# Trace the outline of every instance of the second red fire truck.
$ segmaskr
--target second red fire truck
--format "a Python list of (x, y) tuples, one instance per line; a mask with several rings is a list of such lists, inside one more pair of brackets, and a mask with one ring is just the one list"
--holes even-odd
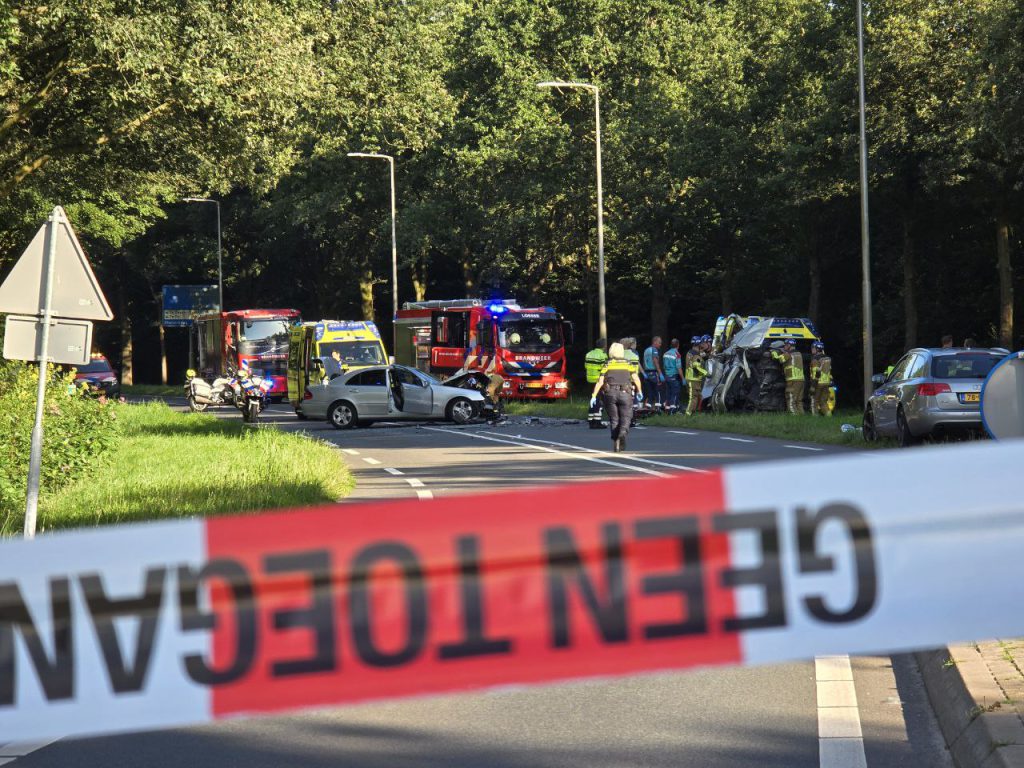
[(505, 397), (544, 399), (562, 399), (568, 396), (569, 389), (566, 374), (566, 346), (572, 343), (572, 325), (551, 307), (523, 308), (513, 301), (464, 300), (406, 302), (396, 317), (396, 362), (444, 377), (461, 370), (470, 358), (470, 369), (486, 369), (493, 359), (496, 372), (505, 379), (504, 392)]

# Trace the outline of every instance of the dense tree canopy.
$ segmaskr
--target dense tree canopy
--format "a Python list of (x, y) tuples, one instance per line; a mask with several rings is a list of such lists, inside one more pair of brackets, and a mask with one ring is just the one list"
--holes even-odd
[[(850, 401), (859, 399), (860, 245), (858, 214), (856, 50), (853, 0), (503, 0), (288, 0), (0, 1), (0, 276), (54, 203), (66, 206), (100, 273), (121, 322), (100, 341), (114, 357), (135, 362), (143, 379), (157, 375), (156, 294), (163, 283), (209, 282), (216, 263), (212, 206), (182, 206), (181, 197), (202, 193), (222, 200), (227, 305), (294, 305), (307, 316), (373, 316), (385, 326), (390, 320), (390, 230), (386, 164), (348, 158), (347, 151), (381, 151), (396, 157), (401, 300), (500, 294), (555, 305), (578, 323), (581, 349), (594, 332), (596, 247), (593, 95), (584, 91), (538, 90), (539, 80), (578, 80), (600, 86), (609, 321), (613, 334), (686, 336), (707, 331), (720, 312), (811, 315), (826, 336)], [(1024, 215), (1024, 9), (1016, 0), (873, 0), (866, 4), (868, 127), (877, 360), (890, 360), (910, 344), (936, 342), (942, 333), (1019, 347), (1013, 316)], [(180, 340), (172, 337), (172, 364), (183, 365)]]

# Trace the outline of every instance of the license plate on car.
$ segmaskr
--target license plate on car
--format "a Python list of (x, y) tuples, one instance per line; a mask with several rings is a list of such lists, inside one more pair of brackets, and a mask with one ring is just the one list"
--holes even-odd
[(534, 383), (530, 383), (526, 384), (527, 388), (543, 388), (545, 387), (544, 383), (538, 382), (532, 382)]
[(966, 403), (976, 403), (980, 402), (980, 393), (973, 392), (975, 393), (965, 393), (961, 395), (961, 402)]

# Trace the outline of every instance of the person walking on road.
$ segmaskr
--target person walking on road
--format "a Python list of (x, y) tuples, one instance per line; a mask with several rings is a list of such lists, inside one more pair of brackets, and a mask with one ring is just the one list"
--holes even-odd
[(693, 336), (691, 340), (691, 349), (687, 352), (685, 360), (685, 377), (687, 382), (689, 398), (686, 410), (686, 415), (691, 416), (695, 414), (698, 409), (702, 395), (704, 381), (707, 375), (707, 370), (704, 364), (705, 359), (701, 349), (701, 336)]
[(796, 348), (792, 338), (782, 340), (781, 349), (775, 348), (774, 342), (771, 357), (782, 365), (785, 381), (785, 395), (787, 408), (790, 413), (800, 415), (804, 414), (803, 405), (803, 398), (805, 386), (805, 381), (802, 355)]
[(832, 359), (825, 354), (824, 344), (819, 340), (812, 343), (812, 354), (810, 362), (810, 377), (813, 389), (811, 393), (810, 406), (812, 415), (833, 416), (828, 406), (829, 398), (832, 382)]
[(595, 407), (598, 396), (603, 396), (606, 411), (609, 417), (610, 431), (614, 452), (626, 451), (626, 440), (631, 424), (635, 396), (643, 387), (636, 371), (625, 358), (625, 349), (621, 343), (613, 343), (608, 350), (609, 360), (601, 371), (592, 393), (591, 407)]
[(666, 390), (665, 407), (670, 413), (678, 410), (682, 383), (681, 377), (683, 360), (679, 349), (680, 343), (679, 339), (673, 338), (670, 344), (670, 349), (665, 352), (662, 358), (662, 367), (666, 380)]
[(661, 359), (660, 349), (663, 341), (660, 336), (654, 336), (649, 347), (643, 353), (643, 385), (644, 398), (649, 409), (661, 404), (660, 391), (660, 385), (665, 379), (661, 366)]

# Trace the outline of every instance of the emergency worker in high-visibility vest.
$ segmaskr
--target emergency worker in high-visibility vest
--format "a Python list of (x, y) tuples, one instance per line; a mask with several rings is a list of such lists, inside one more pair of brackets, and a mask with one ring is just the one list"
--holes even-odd
[(591, 408), (595, 405), (598, 397), (603, 395), (605, 408), (608, 415), (614, 452), (626, 451), (626, 439), (631, 425), (635, 397), (643, 388), (636, 369), (625, 358), (625, 349), (621, 343), (614, 343), (608, 348), (609, 360), (602, 369), (593, 391), (591, 401)]
[(708, 374), (705, 364), (706, 358), (701, 349), (702, 337), (694, 336), (691, 340), (691, 348), (687, 353), (685, 359), (685, 374), (689, 395), (689, 399), (685, 415), (694, 415), (700, 404), (704, 382)]
[(596, 383), (600, 375), (602, 369), (608, 360), (608, 355), (606, 351), (606, 340), (602, 338), (597, 340), (595, 347), (586, 354), (584, 361), (587, 382), (592, 384)]
[(782, 365), (785, 381), (785, 395), (787, 410), (793, 414), (803, 414), (803, 398), (805, 386), (805, 380), (802, 354), (796, 349), (793, 339), (787, 338), (782, 341), (781, 350), (772, 344), (771, 357)]
[(830, 416), (833, 414), (828, 405), (832, 382), (832, 359), (825, 354), (824, 344), (820, 341), (814, 341), (812, 345), (812, 354), (809, 366), (809, 371), (813, 389), (810, 402), (811, 414)]

